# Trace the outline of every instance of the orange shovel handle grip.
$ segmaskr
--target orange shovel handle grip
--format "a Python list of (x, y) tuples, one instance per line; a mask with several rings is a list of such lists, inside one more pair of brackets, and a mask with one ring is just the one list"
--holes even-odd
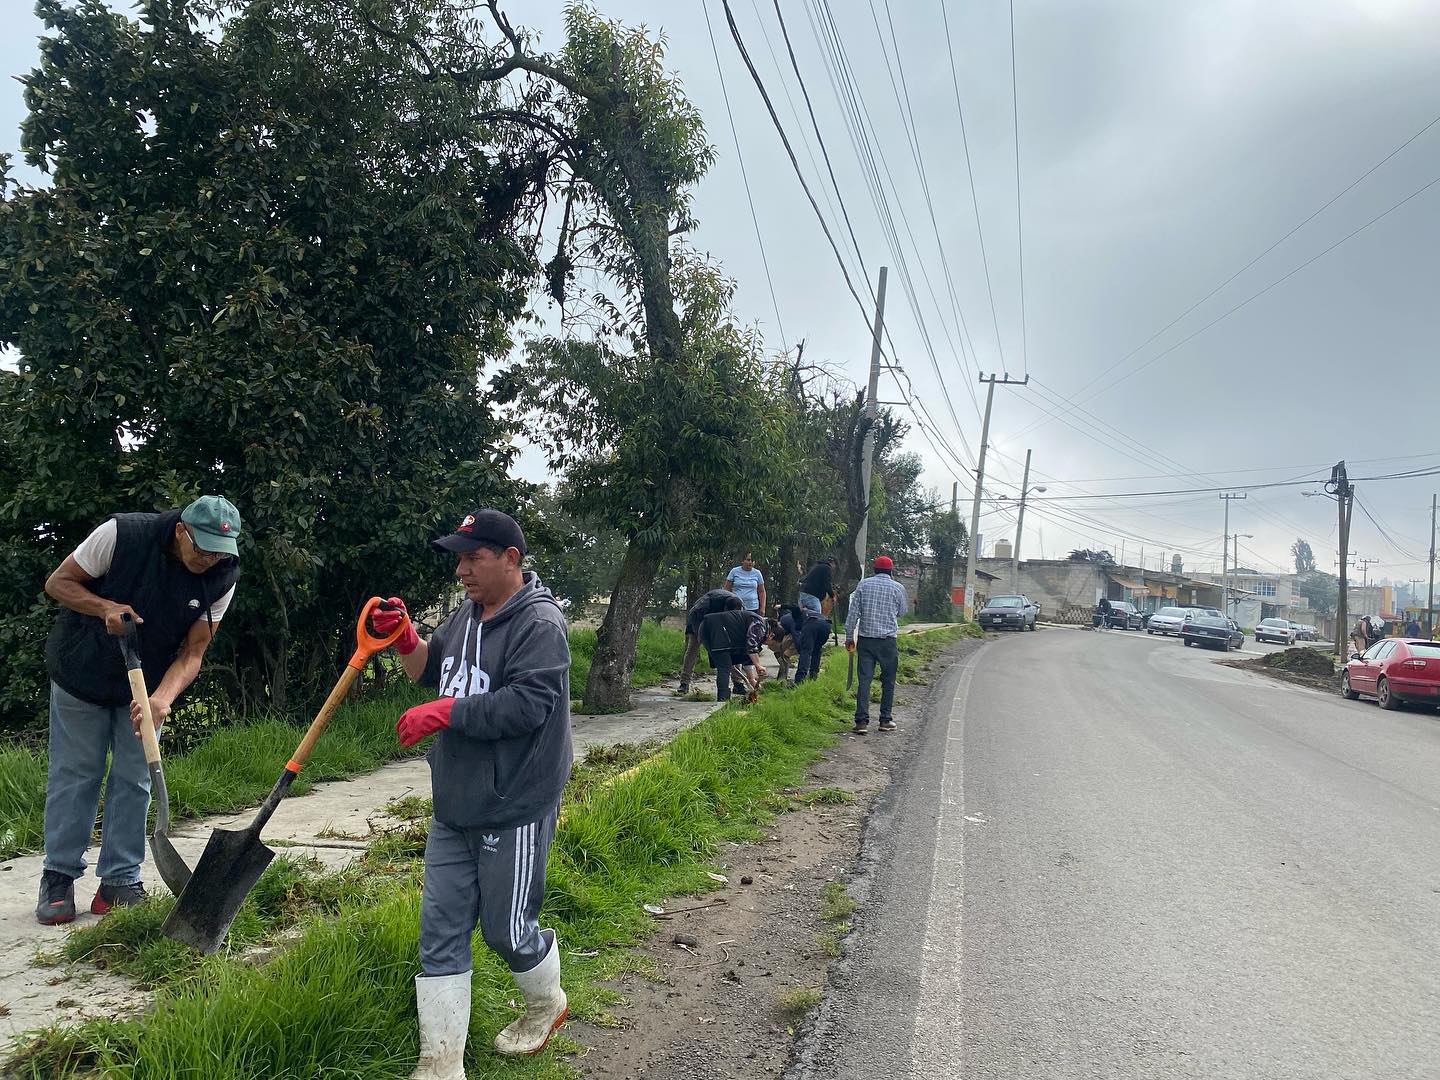
[(402, 620), (393, 632), (383, 637), (377, 637), (370, 631), (369, 620), (373, 612), (387, 603), (379, 597), (371, 597), (362, 608), (356, 627), (357, 648), (346, 665), (358, 671), (362, 669), (370, 656), (388, 647), (401, 637), (409, 625), (408, 614), (402, 613)]

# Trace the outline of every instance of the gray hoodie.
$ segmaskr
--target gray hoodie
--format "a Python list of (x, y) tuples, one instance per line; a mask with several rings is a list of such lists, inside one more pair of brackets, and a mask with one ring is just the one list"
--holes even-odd
[(509, 828), (538, 820), (556, 807), (571, 770), (569, 674), (570, 660), (566, 624), (558, 602), (533, 572), (525, 571), (522, 588), (497, 611), (482, 619), (477, 605), (468, 599), (430, 636), (428, 661), (420, 683), (437, 690), (440, 697), (456, 697), (448, 728), (442, 729), (429, 752), (435, 817), (453, 827)]

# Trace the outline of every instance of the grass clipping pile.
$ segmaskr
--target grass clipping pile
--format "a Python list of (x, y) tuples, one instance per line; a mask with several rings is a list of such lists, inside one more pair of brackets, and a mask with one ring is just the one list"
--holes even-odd
[(1273, 678), (1314, 689), (1332, 691), (1337, 688), (1337, 673), (1332, 655), (1314, 648), (1294, 647), (1266, 655), (1257, 661), (1225, 661), (1229, 666), (1255, 671)]

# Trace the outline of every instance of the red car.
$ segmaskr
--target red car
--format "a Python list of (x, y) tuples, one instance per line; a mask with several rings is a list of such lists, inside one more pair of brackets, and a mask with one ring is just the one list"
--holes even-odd
[(1373, 645), (1362, 654), (1353, 654), (1341, 675), (1341, 695), (1352, 700), (1364, 695), (1374, 696), (1382, 709), (1398, 709), (1404, 701), (1440, 706), (1440, 643), (1413, 639), (1387, 638)]

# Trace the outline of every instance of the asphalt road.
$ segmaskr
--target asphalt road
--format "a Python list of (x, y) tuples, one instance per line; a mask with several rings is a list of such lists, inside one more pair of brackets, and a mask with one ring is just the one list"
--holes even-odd
[(902, 733), (912, 751), (867, 829), (855, 931), (788, 1075), (800, 1078), (1252, 1078), (1420, 1078), (1440, 1075), (1440, 716), (1433, 711), (1382, 712), (1374, 705), (1288, 686), (1211, 663), (1219, 655), (1143, 634), (1053, 630), (1007, 636), (972, 653), (933, 687), (924, 728)]

